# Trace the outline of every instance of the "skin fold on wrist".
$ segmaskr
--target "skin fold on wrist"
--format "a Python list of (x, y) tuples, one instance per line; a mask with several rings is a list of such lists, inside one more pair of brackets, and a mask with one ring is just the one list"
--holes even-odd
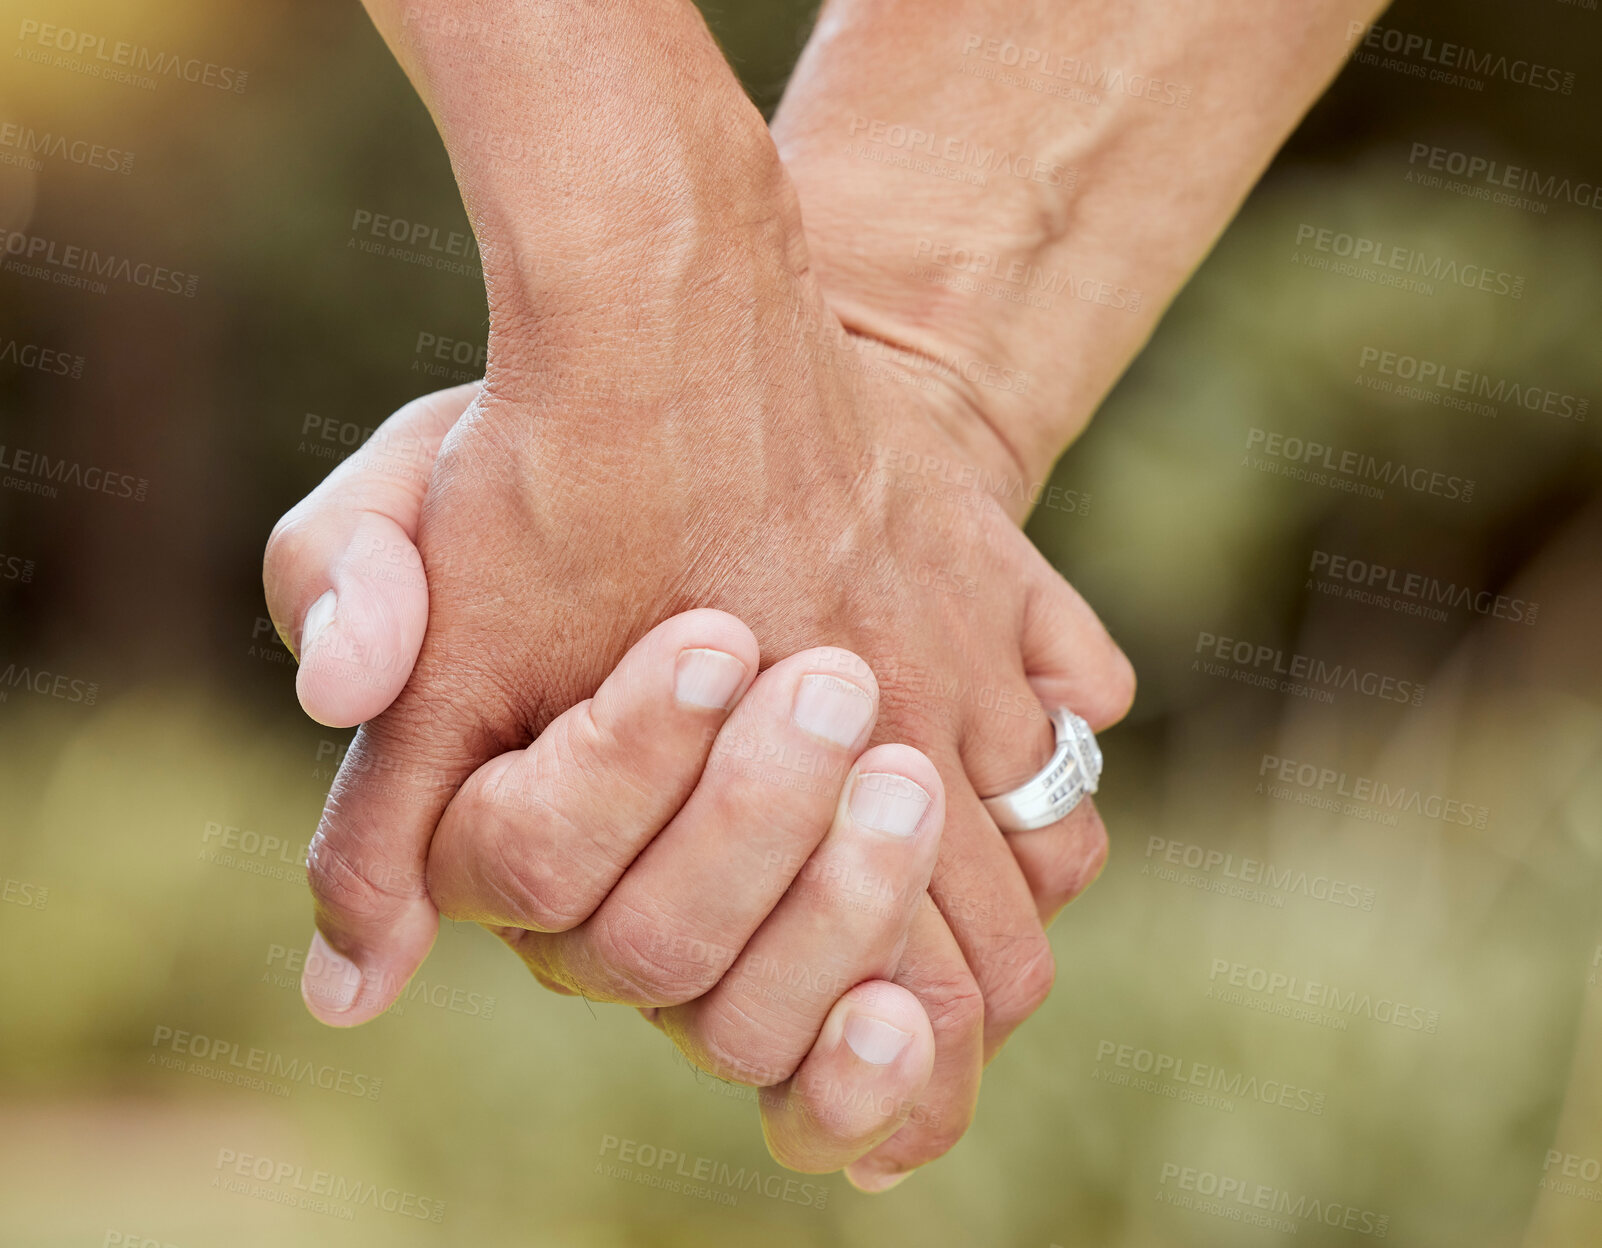
[(1154, 328), (1164, 309), (1226, 224), (1294, 124), (1343, 62), (1350, 24), (1375, 12), (1375, 0), (1329, 0), (1291, 7), (1266, 0), (1204, 0), (1178, 7), (1160, 0), (1077, 0), (1019, 5), (998, 0), (829, 0), (774, 121), (774, 133), (799, 190), (819, 278), (849, 328), (954, 366), (947, 369), (954, 399), (1012, 450), (1026, 478), (1041, 481)]

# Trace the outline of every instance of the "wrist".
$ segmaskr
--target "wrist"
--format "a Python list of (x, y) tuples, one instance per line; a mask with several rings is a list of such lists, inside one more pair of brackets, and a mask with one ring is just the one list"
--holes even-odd
[(491, 0), (461, 0), (422, 11), (399, 0), (366, 0), (376, 22), (427, 104), (447, 149), (482, 254), (492, 323), (521, 326), (534, 315), (543, 321), (650, 298), (650, 287), (686, 246), (708, 264), (720, 253), (736, 253), (784, 215), (772, 203), (788, 185), (763, 119), (740, 88), (690, 0), (603, 0), (599, 4), (506, 6)]
[(1177, 8), (1157, 0), (1098, 0), (1006, 10), (995, 0), (925, 0), (912, 22), (905, 0), (830, 0), (772, 127), (805, 208), (815, 270), (831, 305), (849, 328), (953, 364), (955, 396), (1011, 447), (1026, 477), (1037, 480), (1083, 427), (1300, 116), (1345, 56), (1348, 22), (1372, 8), (1375, 0), (1334, 0), (1315, 6), (1244, 5), (1207, 0)]

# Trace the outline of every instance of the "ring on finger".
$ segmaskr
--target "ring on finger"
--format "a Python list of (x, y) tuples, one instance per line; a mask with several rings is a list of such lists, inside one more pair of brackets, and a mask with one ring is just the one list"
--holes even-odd
[(985, 808), (1003, 833), (1028, 831), (1048, 826), (1067, 816), (1084, 797), (1097, 791), (1103, 763), (1102, 752), (1087, 721), (1062, 706), (1049, 712), (1056, 739), (1053, 754), (1041, 771), (1021, 785), (1007, 792), (982, 799)]

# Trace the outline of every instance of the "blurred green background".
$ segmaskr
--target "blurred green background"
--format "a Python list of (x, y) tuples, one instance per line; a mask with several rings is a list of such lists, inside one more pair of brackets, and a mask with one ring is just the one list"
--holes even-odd
[[(1556, 192), (1513, 207), (1408, 180), (1421, 142), (1589, 184), (1602, 175), (1602, 13), (1579, 5), (1399, 5), (1385, 24), (1574, 71), (1571, 96), (1490, 80), (1480, 93), (1352, 64), (1308, 118), (1059, 472), (1059, 483), (1090, 497), (1082, 515), (1043, 509), (1029, 531), (1128, 648), (1143, 681), (1134, 715), (1108, 736), (1102, 807), (1115, 847), (1103, 879), (1056, 923), (1057, 989), (988, 1072), (976, 1125), (952, 1155), (878, 1200), (827, 1177), (809, 1204), (725, 1186), (713, 1200), (668, 1192), (612, 1171), (623, 1141), (773, 1176), (749, 1093), (698, 1077), (627, 1010), (548, 996), (482, 931), (447, 928), (404, 1010), (354, 1034), (320, 1029), (301, 1009), (292, 965), (311, 928), (297, 868), (344, 740), (298, 715), (291, 662), (263, 618), (258, 561), (271, 522), (401, 401), (473, 374), (486, 323), (479, 278), (364, 254), (350, 245), (359, 211), (469, 232), (430, 120), (354, 2), (213, 6), (187, 0), (126, 3), (0, 2), (0, 121), (133, 156), (126, 173), (60, 154), (0, 163), (0, 226), (200, 275), (193, 299), (115, 283), (102, 295), (0, 271), (0, 443), (147, 481), (144, 502), (65, 485), (55, 497), (0, 487), (0, 1244), (325, 1245), (1085, 1245), (1125, 1248), (1387, 1241), (1440, 1248), (1602, 1243), (1602, 1023), (1597, 1016), (1602, 848), (1602, 470), (1597, 423), (1502, 401), (1488, 414), (1385, 391), (1371, 352), (1409, 356), (1590, 403), (1602, 395), (1602, 214)], [(18, 56), (32, 18), (249, 70), (242, 93), (165, 80), (149, 91)], [(1524, 276), (1520, 299), (1445, 286), (1428, 295), (1308, 266), (1292, 255), (1306, 223)], [(1424, 685), (1418, 707), (1339, 691), (1331, 702), (1258, 688), (1197, 664), (1200, 634), (1238, 639)], [(1390, 485), (1378, 499), (1261, 469), (1254, 428), (1475, 481), (1468, 503)], [(1532, 623), (1456, 604), (1435, 618), (1321, 589), (1317, 551), (1540, 605)], [(808, 5), (755, 0), (707, 12), (753, 96), (770, 108), (808, 32)], [(1267, 757), (1485, 811), (1465, 825), (1376, 802), (1309, 804), (1321, 792)], [(1209, 1191), (1270, 1188), (1298, 1211), (1264, 1227)], [(261, 1089), (221, 1080), (253, 1048), (283, 1075)], [(336, 1182), (353, 1197), (314, 1211), (280, 1203)], [(172, 1063), (178, 1032), (204, 1036), (213, 1059)], [(458, 365), (418, 350), (445, 339), (463, 344)]]

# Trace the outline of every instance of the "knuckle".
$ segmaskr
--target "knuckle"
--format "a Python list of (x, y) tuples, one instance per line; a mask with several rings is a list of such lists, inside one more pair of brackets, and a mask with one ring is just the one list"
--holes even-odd
[[(465, 901), (476, 908), (488, 903), (501, 919), (519, 928), (548, 933), (569, 931), (589, 917), (599, 899), (590, 885), (590, 873), (561, 853), (546, 852), (553, 846), (585, 844), (582, 832), (562, 813), (504, 772), (487, 781), (478, 780), (456, 800), (463, 802), (456, 827), (478, 829), (478, 843), (485, 845), (484, 866), (467, 870), (464, 876), (485, 889), (489, 896), (471, 899), (448, 896), (452, 910)], [(470, 844), (461, 850), (477, 856)], [(446, 878), (457, 877), (457, 872), (446, 871)]]
[(713, 961), (721, 951), (704, 941), (671, 937), (667, 923), (630, 905), (613, 902), (594, 915), (586, 929), (589, 949), (586, 968), (611, 998), (632, 1005), (662, 1007), (680, 1005), (703, 995), (720, 979), (723, 968)]
[(976, 1085), (966, 1093), (939, 1092), (933, 1087), (909, 1103), (903, 1103), (906, 1112), (901, 1127), (879, 1149), (879, 1158), (893, 1171), (912, 1171), (929, 1163), (948, 1153), (963, 1137), (975, 1118), (978, 1090)]
[(694, 1058), (703, 1069), (719, 1078), (755, 1087), (770, 1087), (793, 1076), (801, 1058), (782, 1053), (768, 1037), (775, 1033), (771, 1023), (745, 1013), (733, 1005), (703, 1012), (697, 1020)]
[(1055, 960), (1049, 941), (1042, 931), (1017, 939), (1010, 945), (1004, 965), (997, 968), (1003, 973), (997, 987), (986, 999), (986, 1020), (989, 1027), (1005, 1033), (1014, 1029), (1035, 1012), (1048, 997), (1055, 979)]
[[(552, 787), (580, 802), (595, 793), (607, 793), (613, 806), (626, 810), (649, 809), (656, 794), (675, 781), (687, 785), (691, 778), (685, 765), (686, 743), (681, 735), (661, 731), (654, 716), (629, 715), (618, 721), (603, 721), (595, 712), (595, 699), (585, 700), (557, 719), (547, 731), (552, 740), (551, 749), (562, 765), (550, 778)], [(633, 853), (632, 828), (625, 823), (617, 826), (618, 843), (603, 846), (611, 853)], [(592, 825), (589, 835), (593, 838), (597, 832)]]
[(1106, 864), (1110, 851), (1110, 842), (1105, 825), (1097, 812), (1086, 802), (1086, 816), (1050, 839), (1051, 857), (1043, 874), (1044, 905), (1053, 911), (1074, 901), (1094, 882)]
[(489, 872), (487, 882), (497, 893), (504, 916), (517, 926), (544, 932), (563, 932), (578, 926), (592, 912), (581, 890), (563, 876), (558, 863), (547, 855), (531, 855), (519, 852), (508, 836), (496, 836), (493, 842), (493, 869)]
[(399, 870), (379, 859), (369, 859), (343, 848), (320, 830), (309, 847), (307, 862), (308, 883), (315, 898), (322, 908), (360, 922), (378, 922), (397, 914), (422, 894), (421, 881), (415, 873)]
[(918, 995), (939, 1044), (941, 1037), (956, 1037), (967, 1040), (977, 1037), (982, 1030), (985, 1017), (985, 1000), (974, 977), (964, 967), (960, 972), (954, 972), (920, 986)]
[(973, 1121), (975, 1109), (972, 1103), (933, 1106), (920, 1102), (912, 1111), (903, 1132), (907, 1138), (892, 1137), (900, 1168), (911, 1170), (932, 1162), (947, 1153), (958, 1144)]

